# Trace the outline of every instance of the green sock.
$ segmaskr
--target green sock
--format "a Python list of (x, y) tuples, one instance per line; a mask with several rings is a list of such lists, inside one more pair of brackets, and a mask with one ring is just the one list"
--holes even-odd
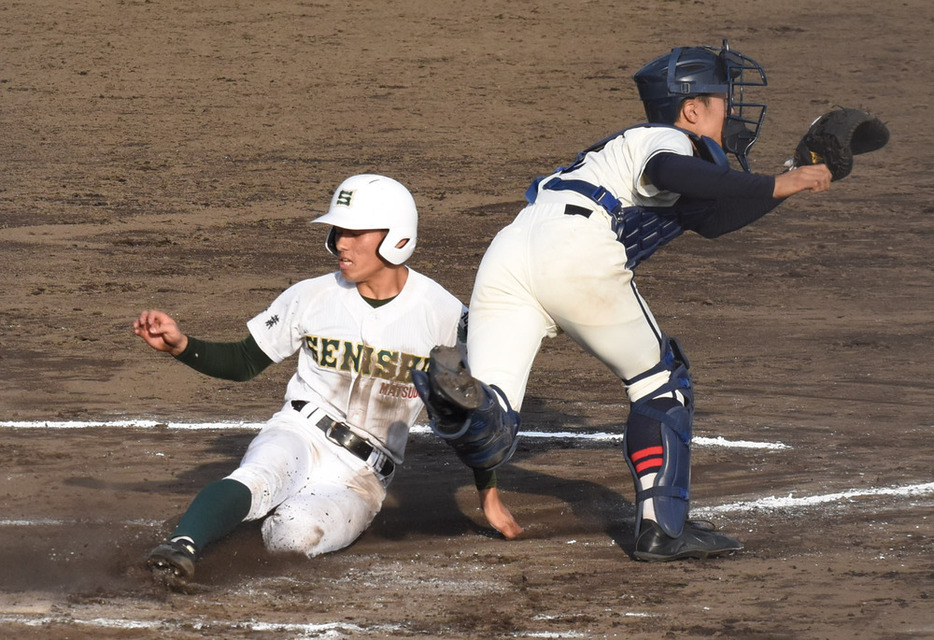
[(194, 545), (200, 554), (206, 545), (223, 537), (235, 529), (249, 513), (252, 502), (251, 492), (244, 484), (232, 479), (222, 479), (206, 486), (194, 499), (170, 538), (186, 537), (193, 541)]

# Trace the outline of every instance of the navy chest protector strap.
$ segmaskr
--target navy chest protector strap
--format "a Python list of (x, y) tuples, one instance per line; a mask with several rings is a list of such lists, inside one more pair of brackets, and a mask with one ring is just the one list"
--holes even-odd
[(557, 191), (566, 190), (575, 192), (586, 197), (602, 207), (612, 214), (622, 206), (618, 199), (606, 188), (594, 185), (582, 180), (566, 180), (555, 174), (564, 174), (572, 172), (583, 164), (588, 153), (601, 150), (611, 141), (636, 128), (668, 128), (680, 131), (690, 138), (695, 150), (695, 155), (718, 166), (728, 167), (729, 163), (725, 153), (720, 145), (707, 136), (701, 136), (676, 126), (656, 123), (649, 123), (632, 126), (617, 132), (595, 143), (578, 154), (574, 162), (566, 167), (559, 167), (551, 176), (543, 176), (535, 179), (525, 193), (526, 200), (531, 204), (535, 203), (541, 182), (546, 181), (540, 188)]
[(655, 208), (638, 206), (623, 207), (619, 199), (605, 187), (594, 185), (583, 180), (560, 178), (561, 174), (570, 173), (583, 164), (588, 153), (602, 149), (607, 143), (634, 128), (651, 127), (663, 127), (676, 129), (688, 135), (694, 147), (696, 156), (719, 166), (730, 166), (722, 147), (709, 137), (701, 136), (677, 127), (659, 124), (643, 124), (620, 131), (598, 142), (579, 153), (574, 163), (566, 167), (559, 167), (553, 175), (537, 178), (529, 187), (525, 195), (526, 199), (530, 204), (534, 203), (540, 190), (571, 191), (587, 198), (607, 211), (613, 220), (613, 228), (618, 240), (625, 246), (627, 257), (627, 268), (632, 269), (655, 252), (660, 247), (682, 234), (685, 229), (680, 222), (681, 215), (689, 212), (695, 214), (714, 206), (714, 202), (706, 203), (691, 202), (690, 207), (679, 207), (679, 202), (672, 206)]

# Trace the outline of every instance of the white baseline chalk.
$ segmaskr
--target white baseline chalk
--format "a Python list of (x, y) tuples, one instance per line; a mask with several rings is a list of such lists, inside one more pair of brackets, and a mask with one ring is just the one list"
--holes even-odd
[(695, 509), (693, 514), (700, 515), (709, 515), (736, 512), (745, 512), (761, 510), (770, 511), (817, 506), (822, 504), (852, 501), (861, 498), (885, 496), (900, 497), (920, 497), (934, 495), (934, 482), (902, 486), (860, 489), (854, 489), (841, 492), (819, 495), (795, 497), (791, 494), (784, 497), (771, 496), (743, 502), (737, 502), (715, 506)]
[[(265, 423), (243, 422), (213, 422), (195, 423), (141, 420), (93, 421), (0, 421), (0, 428), (25, 429), (78, 429), (99, 427), (110, 428), (135, 428), (148, 429), (161, 428), (169, 430), (235, 430), (258, 431)], [(546, 439), (572, 439), (594, 441), (617, 441), (622, 439), (622, 433), (565, 431), (559, 432), (520, 431), (521, 438)], [(735, 440), (728, 440), (722, 437), (711, 437), (695, 436), (692, 441), (694, 445), (754, 449), (781, 450), (792, 448), (780, 442), (770, 442)], [(431, 434), (431, 429), (426, 425), (414, 425), (410, 430), (411, 435), (422, 435)]]
[(324, 632), (326, 638), (336, 632), (359, 634), (370, 632), (395, 632), (401, 629), (395, 625), (384, 625), (366, 628), (350, 623), (339, 622), (315, 624), (307, 623), (282, 623), (251, 620), (237, 621), (186, 621), (179, 623), (163, 620), (139, 620), (97, 617), (90, 619), (83, 619), (72, 616), (31, 616), (20, 614), (0, 614), (0, 624), (22, 625), (32, 627), (54, 624), (69, 625), (79, 625), (98, 628), (131, 630), (136, 629), (156, 629), (177, 628), (194, 624), (207, 628), (247, 629), (257, 632), (282, 631), (292, 633), (300, 633), (302, 637), (319, 637)]
[[(728, 513), (762, 511), (771, 511), (808, 508), (830, 503), (838, 503), (853, 502), (861, 498), (884, 497), (925, 497), (934, 496), (934, 482), (909, 485), (858, 489), (826, 494), (796, 497), (792, 494), (782, 497), (770, 496), (748, 501), (736, 502), (712, 506), (697, 506), (692, 509), (692, 516), (702, 517)], [(77, 524), (111, 524), (112, 521), (97, 519), (65, 519), (43, 518), (34, 520), (18, 519), (0, 519), (0, 527), (53, 526), (73, 526)], [(135, 519), (121, 522), (125, 526), (155, 527), (162, 525), (163, 521)]]
[(173, 430), (259, 430), (265, 423), (237, 422), (215, 422), (195, 423), (173, 422), (139, 419), (137, 420), (98, 421), (0, 421), (0, 428), (25, 429), (80, 429), (100, 427), (109, 428), (139, 428), (146, 429), (161, 428)]

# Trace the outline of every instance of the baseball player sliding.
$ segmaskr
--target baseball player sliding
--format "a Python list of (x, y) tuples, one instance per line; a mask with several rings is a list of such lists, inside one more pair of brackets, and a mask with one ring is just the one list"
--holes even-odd
[[(268, 308), (248, 322), (249, 336), (238, 343), (213, 343), (186, 336), (169, 316), (158, 310), (143, 311), (135, 322), (133, 331), (156, 350), (167, 352), (198, 371), (222, 379), (247, 380), (298, 351), (297, 371), (287, 386), (284, 404), (251, 442), (237, 470), (204, 488), (195, 498), (170, 537), (151, 551), (146, 564), (170, 587), (181, 586), (193, 577), (196, 560), (208, 544), (221, 538), (243, 521), (265, 518), (261, 528), (265, 546), (273, 552), (297, 552), (310, 557), (348, 546), (366, 529), (380, 509), (397, 467), (402, 463), (408, 432), (423, 406), (411, 382), (410, 370), (426, 369), (430, 350), (436, 344), (456, 346), (466, 328), (466, 308), (440, 285), (404, 265), (417, 245), (417, 209), (409, 190), (393, 179), (369, 174), (348, 178), (334, 192), (328, 212), (312, 222), (330, 225), (326, 248), (338, 258), (339, 271), (297, 283), (286, 290)], [(510, 538), (520, 530), (501, 502), (489, 473), (477, 472), (481, 504), (490, 522)]]
[[(476, 469), (494, 469), (510, 458), (515, 448), (521, 407), (532, 362), (545, 338), (564, 332), (606, 365), (624, 384), (631, 406), (624, 433), (624, 454), (635, 483), (637, 508), (633, 557), (648, 561), (699, 558), (741, 550), (740, 542), (713, 530), (712, 525), (689, 520), (690, 452), (695, 394), (688, 361), (676, 340), (664, 334), (635, 286), (633, 270), (659, 247), (689, 229), (711, 239), (750, 224), (793, 194), (828, 190), (832, 177), (825, 164), (812, 164), (773, 177), (748, 173), (748, 152), (758, 137), (766, 105), (745, 102), (744, 89), (767, 84), (762, 66), (724, 44), (721, 48), (681, 46), (647, 64), (633, 76), (649, 122), (620, 131), (580, 153), (571, 165), (535, 182), (526, 194), (529, 204), (492, 241), (479, 267), (470, 304), (471, 323), (466, 352), (453, 346), (433, 349), (428, 370), (413, 370), (413, 379), (428, 408), (434, 431), (452, 445), (463, 462)], [(731, 169), (724, 150), (733, 154), (745, 171)]]

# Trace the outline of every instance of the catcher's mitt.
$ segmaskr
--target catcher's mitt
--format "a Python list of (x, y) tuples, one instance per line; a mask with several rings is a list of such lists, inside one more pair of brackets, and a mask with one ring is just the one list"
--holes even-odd
[(839, 108), (826, 113), (815, 120), (797, 146), (794, 156), (790, 164), (790, 168), (823, 163), (830, 169), (833, 181), (843, 179), (851, 172), (853, 165), (853, 156), (877, 150), (885, 146), (889, 139), (888, 127), (874, 115), (863, 110), (851, 108)]

